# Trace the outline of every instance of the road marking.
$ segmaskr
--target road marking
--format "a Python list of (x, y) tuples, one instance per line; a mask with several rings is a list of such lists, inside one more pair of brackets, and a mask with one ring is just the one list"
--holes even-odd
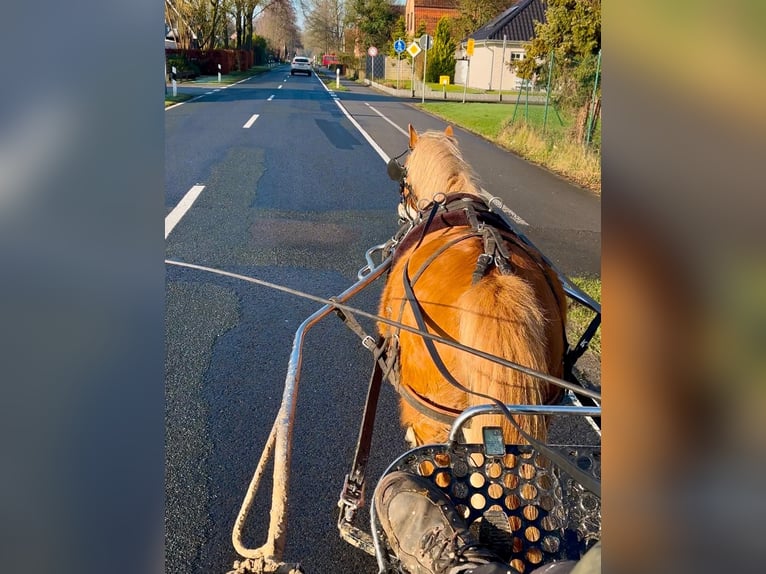
[(177, 224), (189, 209), (205, 187), (204, 185), (194, 185), (185, 195), (173, 210), (165, 217), (165, 239), (167, 239), (170, 233)]
[(283, 85), (281, 85), (283, 84), (279, 85), (277, 89), (282, 89)]
[(408, 132), (396, 124), (391, 120), (385, 116), (375, 108), (368, 103), (365, 103), (368, 107), (396, 129), (401, 133), (407, 137), (409, 137)]
[(338, 98), (333, 95), (331, 91), (324, 82), (320, 81), (320, 83), (332, 98), (335, 103), (354, 126), (368, 142), (383, 160), (387, 164), (390, 160), (390, 158), (374, 140), (349, 113)]
[(244, 124), (243, 128), (247, 129), (251, 127), (258, 118), (260, 114), (253, 114), (253, 116)]
[(269, 96), (269, 98), (267, 98), (267, 101), (271, 101), (274, 97), (273, 93), (272, 95)]
[[(511, 218), (515, 222), (520, 225), (526, 226), (530, 225), (524, 219), (512, 210), (499, 199), (501, 198), (493, 198), (486, 190), (481, 188), (482, 193), (488, 201), (494, 201), (493, 205), (499, 204), (503, 212)], [(376, 108), (365, 102), (366, 107), (367, 106), (378, 115), (401, 133), (407, 137), (409, 137), (408, 132), (403, 129), (376, 109)]]

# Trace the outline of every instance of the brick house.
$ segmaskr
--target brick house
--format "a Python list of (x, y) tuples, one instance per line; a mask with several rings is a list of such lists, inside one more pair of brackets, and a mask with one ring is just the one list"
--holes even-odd
[(414, 37), (421, 23), (425, 21), (427, 34), (434, 35), (438, 21), (445, 16), (454, 18), (459, 17), (458, 0), (406, 0), (405, 9), (405, 20), (406, 32), (408, 36)]

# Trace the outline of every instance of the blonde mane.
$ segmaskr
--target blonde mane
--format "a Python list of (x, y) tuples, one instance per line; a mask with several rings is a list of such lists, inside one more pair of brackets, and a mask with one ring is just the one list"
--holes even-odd
[(407, 171), (407, 179), (412, 187), (414, 195), (420, 200), (424, 199), (431, 200), (435, 194), (444, 193), (455, 193), (459, 192), (479, 195), (479, 185), (478, 178), (471, 168), (464, 160), (455, 140), (441, 132), (433, 131), (428, 131), (418, 135), (416, 144), (406, 163)]

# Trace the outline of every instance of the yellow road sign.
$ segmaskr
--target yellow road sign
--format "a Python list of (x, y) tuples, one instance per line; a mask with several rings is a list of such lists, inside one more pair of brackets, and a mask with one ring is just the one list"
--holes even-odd
[(474, 52), (474, 47), (475, 41), (472, 37), (467, 40), (466, 48), (466, 52), (467, 56), (472, 56)]
[(416, 42), (412, 42), (407, 48), (406, 51), (414, 58), (422, 51), (420, 47)]

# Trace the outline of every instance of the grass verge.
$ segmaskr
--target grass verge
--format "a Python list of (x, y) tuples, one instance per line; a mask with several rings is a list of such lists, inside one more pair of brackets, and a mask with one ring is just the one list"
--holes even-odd
[(600, 194), (601, 190), (600, 133), (600, 120), (596, 127), (595, 145), (589, 148), (573, 141), (569, 134), (574, 119), (550, 106), (546, 112), (543, 105), (507, 104), (473, 102), (428, 102), (417, 106), (433, 114), (482, 136), (534, 163), (538, 164), (585, 188)]
[[(568, 311), (568, 338), (572, 344), (577, 341), (590, 323), (594, 316), (593, 312), (579, 304), (574, 303), (570, 303)], [(576, 277), (571, 281), (596, 301), (601, 302), (601, 278)], [(601, 329), (599, 328), (591, 341), (588, 351), (592, 353), (600, 360), (601, 353)]]
[(165, 97), (165, 107), (173, 105), (180, 102), (186, 101), (194, 97), (194, 94), (177, 93), (177, 96), (167, 95)]

